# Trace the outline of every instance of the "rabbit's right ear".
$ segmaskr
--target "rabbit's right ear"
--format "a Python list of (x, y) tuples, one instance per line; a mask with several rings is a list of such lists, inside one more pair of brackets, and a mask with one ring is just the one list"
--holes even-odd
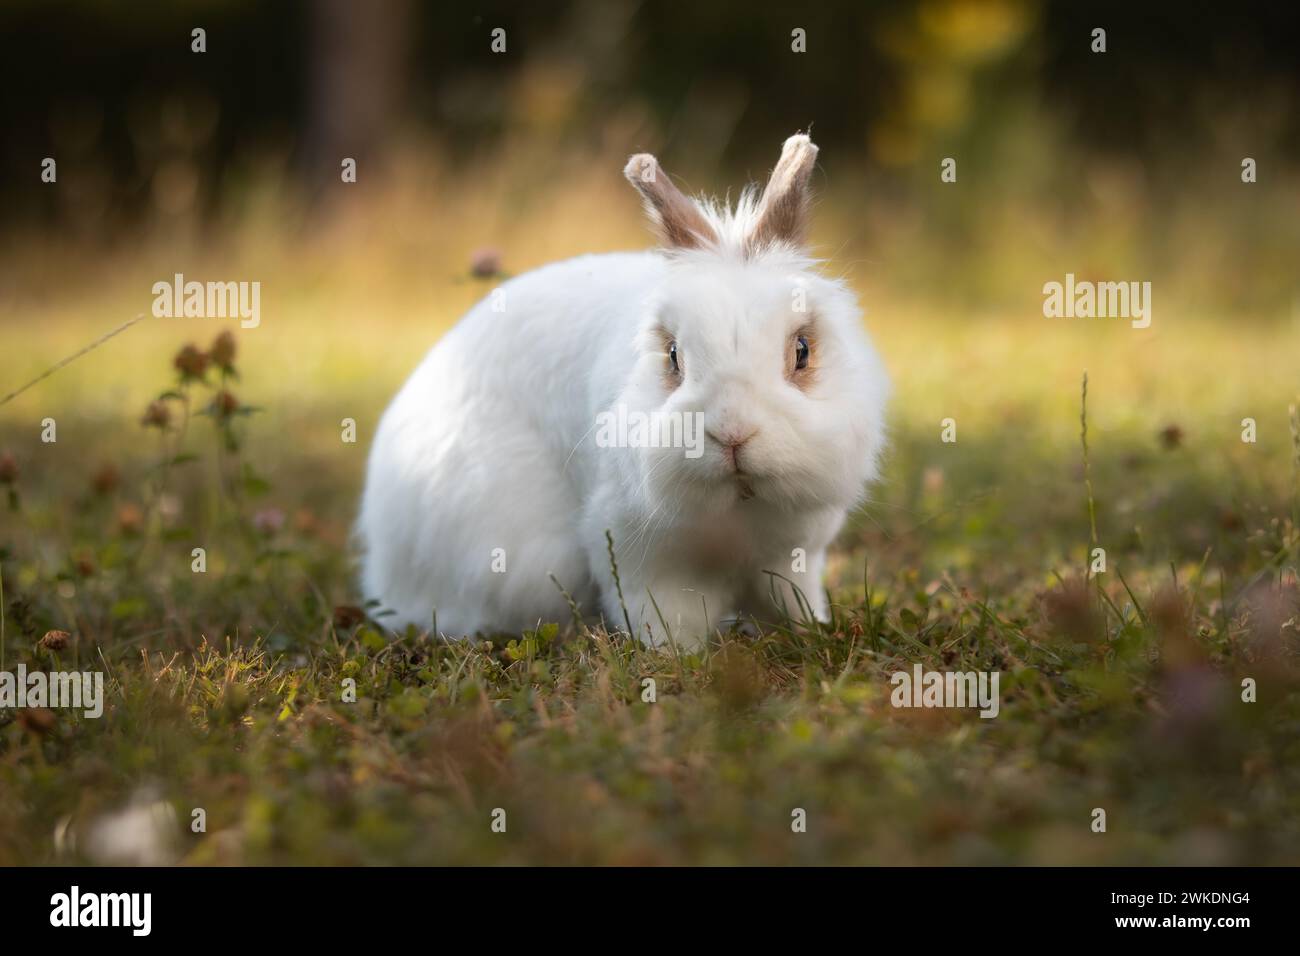
[(750, 250), (757, 250), (775, 243), (786, 243), (797, 246), (803, 243), (807, 222), (810, 199), (809, 183), (819, 149), (806, 134), (795, 134), (786, 140), (779, 160), (771, 175), (760, 202), (755, 225), (748, 239)]
[(662, 244), (667, 248), (694, 248), (718, 242), (716, 234), (697, 206), (676, 188), (653, 155), (638, 154), (631, 157), (624, 170), (625, 176), (641, 195), (647, 214), (651, 220)]

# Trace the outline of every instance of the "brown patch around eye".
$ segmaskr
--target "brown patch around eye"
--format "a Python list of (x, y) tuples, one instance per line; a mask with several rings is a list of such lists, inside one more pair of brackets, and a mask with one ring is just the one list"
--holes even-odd
[[(818, 345), (815, 333), (811, 326), (804, 326), (791, 335), (787, 342), (785, 360), (785, 372), (787, 380), (802, 390), (807, 390), (815, 380), (817, 371)], [(808, 351), (806, 366), (798, 368), (798, 359), (799, 341), (801, 337), (807, 343)]]

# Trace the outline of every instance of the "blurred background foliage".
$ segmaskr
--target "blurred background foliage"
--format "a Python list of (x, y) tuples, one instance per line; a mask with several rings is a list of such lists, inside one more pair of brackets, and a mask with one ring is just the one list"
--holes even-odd
[[(552, 213), (566, 192), (617, 189), (622, 157), (637, 150), (654, 150), (688, 187), (718, 192), (764, 176), (784, 135), (810, 127), (822, 148), (825, 253), (861, 258), (871, 282), (975, 311), (1032, 305), (1043, 282), (1071, 270), (1082, 278), (1178, 278), (1159, 290), (1163, 305), (1227, 306), (1253, 317), (1293, 312), (1298, 213), (1297, 13), (1290, 3), (1077, 4), (995, 0), (805, 4), (604, 1), (459, 3), (211, 0), (124, 4), (100, 0), (10, 0), (0, 12), (6, 46), (0, 95), (6, 131), (0, 154), (0, 201), (7, 252), (40, 236), (102, 248), (150, 239), (248, 251), (272, 229), (297, 247), (350, 207), (351, 234), (418, 249), (435, 269), (464, 261), (475, 243), (505, 244), (510, 266), (636, 239), (618, 227), (577, 229)], [(619, 204), (597, 204), (606, 224), (635, 223), (636, 207), (624, 197)], [(1256, 158), (1266, 189), (1242, 191), (1240, 162)], [(39, 183), (39, 162), (46, 155), (59, 160), (59, 188)], [(359, 160), (359, 182), (347, 188), (338, 179), (341, 156)], [(24, 284), (6, 270), (0, 305), (13, 307)], [(941, 189), (939, 161), (958, 159), (958, 184)], [(1108, 29), (1107, 53), (1090, 52), (1092, 28)], [(190, 29), (207, 30), (207, 53), (190, 52)], [(506, 30), (507, 52), (490, 51), (490, 30)], [(807, 31), (807, 53), (791, 52), (791, 30)]]

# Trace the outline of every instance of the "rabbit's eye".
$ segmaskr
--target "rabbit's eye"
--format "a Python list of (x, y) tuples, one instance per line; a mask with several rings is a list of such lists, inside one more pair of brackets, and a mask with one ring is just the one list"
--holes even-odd
[(679, 373), (680, 369), (678, 357), (678, 351), (676, 341), (669, 343), (668, 354), (672, 369), (675, 373)]
[(805, 336), (799, 335), (796, 341), (796, 356), (795, 369), (806, 369), (809, 358), (809, 347), (808, 342)]

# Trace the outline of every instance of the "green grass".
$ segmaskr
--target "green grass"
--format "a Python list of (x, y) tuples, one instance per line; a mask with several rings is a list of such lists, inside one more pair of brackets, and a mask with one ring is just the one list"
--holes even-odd
[[(98, 835), (127, 805), (162, 802), (174, 811), (146, 858), (199, 863), (1300, 863), (1300, 689), (1297, 684), (1297, 445), (1287, 406), (1296, 400), (1300, 327), (1161, 311), (1144, 334), (1104, 321), (1048, 322), (1032, 307), (976, 317), (897, 308), (904, 291), (866, 288), (871, 327), (897, 383), (885, 476), (839, 540), (828, 569), (835, 621), (817, 629), (777, 620), (759, 636), (723, 634), (702, 654), (657, 653), (571, 620), (469, 646), (412, 632), (392, 641), (359, 615), (348, 537), (376, 416), (424, 349), (485, 286), (450, 276), (398, 295), (378, 265), (309, 251), (278, 271), (226, 264), (207, 273), (268, 279), (263, 328), (237, 333), (239, 376), (224, 383), (246, 406), (226, 420), (205, 413), (218, 383), (178, 385), (169, 361), (187, 339), (206, 346), (221, 324), (149, 319), (0, 409), (0, 442), (19, 467), (0, 521), (4, 666), (104, 669), (109, 697), (104, 718), (0, 712), (0, 864), (115, 860)], [(19, 384), (148, 305), (140, 293), (169, 259), (146, 248), (95, 297), (84, 291), (8, 312), (3, 384)], [(1001, 714), (891, 707), (889, 675), (919, 662), (928, 669), (1001, 671)], [(147, 401), (173, 389), (171, 431), (139, 425)], [(1087, 470), (1080, 435), (1080, 382), (1088, 369)], [(538, 258), (579, 250), (578, 239), (550, 237)], [(1094, 522), (1107, 570), (1089, 574)], [(72, 634), (58, 653), (39, 644), (50, 628)], [(1259, 442), (1242, 443), (1240, 420), (1257, 418)], [(358, 420), (358, 443), (340, 442), (342, 418)], [(957, 443), (940, 442), (940, 420), (957, 419)], [(57, 419), (58, 442), (40, 442), (42, 418)], [(193, 547), (206, 548), (207, 572), (191, 572)], [(1258, 702), (1240, 700), (1245, 677), (1257, 681)], [(193, 809), (206, 811), (206, 833), (189, 829)], [(807, 832), (791, 832), (794, 809), (807, 811)], [(1090, 829), (1096, 807), (1107, 810), (1107, 832)], [(492, 832), (494, 809), (506, 810), (507, 832)], [(345, 679), (356, 680), (356, 702), (344, 702)]]

